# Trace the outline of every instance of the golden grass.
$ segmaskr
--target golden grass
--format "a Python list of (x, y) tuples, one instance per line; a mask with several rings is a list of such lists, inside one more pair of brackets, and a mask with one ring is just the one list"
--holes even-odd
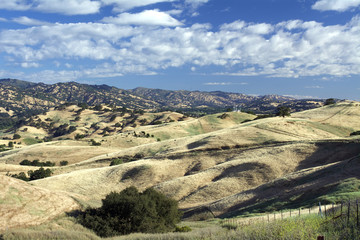
[(37, 225), (47, 221), (66, 211), (69, 211), (73, 209), (78, 208), (78, 204), (70, 197), (66, 194), (57, 192), (53, 192), (43, 188), (33, 186), (20, 180), (4, 176), (0, 176), (0, 230), (4, 230), (9, 228), (29, 226), (32, 225)]
[[(340, 142), (347, 139), (352, 130), (360, 130), (359, 120), (360, 108), (358, 103), (347, 102), (294, 114), (290, 117), (284, 118), (276, 117), (241, 123), (245, 120), (254, 118), (254, 116), (242, 113), (229, 113), (225, 119), (218, 118), (221, 114), (207, 116), (199, 119), (190, 119), (186, 121), (139, 127), (134, 130), (138, 133), (142, 131), (153, 134), (155, 138), (133, 137), (131, 132), (101, 137), (96, 133), (92, 137), (103, 144), (98, 147), (90, 146), (88, 140), (76, 141), (58, 141), (33, 145), (2, 153), (0, 168), (1, 173), (24, 171), (29, 168), (15, 166), (23, 159), (58, 162), (67, 160), (70, 166), (54, 168), (55, 176), (35, 181), (30, 184), (52, 192), (62, 192), (64, 197), (70, 195), (84, 205), (99, 206), (103, 197), (112, 191), (120, 191), (127, 187), (134, 185), (141, 190), (152, 187), (179, 201), (181, 208), (194, 208), (204, 205), (209, 206), (215, 215), (221, 215), (237, 204), (242, 204), (255, 198), (262, 199), (262, 195), (257, 188), (283, 178), (304, 176), (318, 171), (321, 166), (329, 167), (336, 162), (346, 159), (351, 155), (356, 155), (356, 144), (348, 145)], [(99, 121), (107, 115), (95, 115), (89, 110), (85, 110), (80, 117), (85, 129), (93, 121)], [(131, 157), (141, 153), (145, 157), (139, 160), (111, 167), (109, 165), (112, 158)], [(168, 112), (155, 115), (145, 114), (141, 117), (150, 120), (160, 116), (160, 120), (177, 119), (183, 115)], [(338, 145), (324, 143), (323, 145), (316, 143), (324, 140), (339, 140)], [(53, 112), (41, 117), (56, 117), (58, 113)], [(298, 188), (299, 193), (306, 186), (302, 186)], [(162, 138), (160, 142), (155, 141), (157, 137)], [(112, 124), (104, 122), (104, 127)]]

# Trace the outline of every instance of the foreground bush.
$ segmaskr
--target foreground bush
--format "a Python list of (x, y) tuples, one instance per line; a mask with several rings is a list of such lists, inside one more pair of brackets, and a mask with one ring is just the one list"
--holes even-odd
[(108, 237), (117, 235), (128, 234), (133, 232), (154, 233), (161, 233), (171, 231), (175, 229), (175, 224), (180, 221), (181, 214), (178, 210), (178, 206), (176, 201), (168, 198), (162, 194), (152, 189), (148, 189), (141, 193), (134, 187), (130, 187), (119, 193), (113, 192), (107, 195), (105, 199), (102, 200), (102, 207), (98, 208), (91, 208), (82, 213), (78, 217), (78, 221), (84, 226), (91, 229), (97, 234), (102, 237)]

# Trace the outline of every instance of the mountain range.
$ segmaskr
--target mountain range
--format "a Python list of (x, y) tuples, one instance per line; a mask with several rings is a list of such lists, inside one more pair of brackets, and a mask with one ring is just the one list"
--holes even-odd
[(224, 111), (225, 108), (234, 108), (239, 110), (252, 111), (256, 113), (273, 113), (279, 105), (287, 105), (294, 111), (298, 111), (310, 109), (321, 106), (324, 100), (319, 99), (296, 99), (289, 97), (276, 95), (252, 96), (239, 93), (222, 92), (220, 91), (209, 92), (178, 90), (178, 91), (143, 88), (141, 87), (130, 90), (126, 90), (106, 85), (90, 85), (71, 82), (51, 84), (37, 83), (30, 82), (14, 79), (0, 79), (0, 112), (9, 114), (11, 116), (26, 116), (45, 111), (52, 107), (57, 106), (66, 102), (83, 103), (90, 105), (107, 104), (126, 107), (132, 109), (155, 110), (162, 110), (166, 109), (171, 110), (196, 111), (210, 113)]

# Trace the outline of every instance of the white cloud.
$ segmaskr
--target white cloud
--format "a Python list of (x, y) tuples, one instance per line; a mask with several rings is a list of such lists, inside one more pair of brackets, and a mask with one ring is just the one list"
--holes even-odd
[(316, 85), (317, 86), (307, 86), (304, 88), (311, 89), (323, 89), (324, 87)]
[(107, 17), (102, 20), (103, 22), (124, 25), (146, 25), (169, 26), (179, 26), (183, 24), (168, 14), (155, 9), (156, 10), (146, 10), (142, 12), (133, 14), (128, 13), (124, 13), (120, 14), (116, 17)]
[(101, 6), (101, 2), (97, 1), (87, 0), (55, 0), (57, 1), (51, 0), (0, 0), (0, 9), (14, 10), (23, 11), (32, 9), (33, 10), (50, 13), (58, 13), (68, 15), (76, 15), (91, 14), (99, 12)]
[(343, 12), (351, 9), (360, 5), (360, 0), (318, 0), (312, 7), (312, 9), (323, 11), (325, 11), (330, 10)]
[(196, 8), (208, 2), (210, 0), (185, 0), (185, 3), (192, 6), (194, 8)]
[(29, 1), (23, 0), (0, 0), (0, 9), (15, 10), (22, 10), (22, 11), (30, 9), (31, 5), (27, 3)]
[(99, 12), (101, 5), (101, 3), (97, 1), (85, 0), (55, 0), (57, 1), (49, 0), (36, 0), (36, 5), (35, 9), (40, 11), (52, 13), (59, 13), (67, 15), (78, 15), (93, 14)]
[(299, 95), (293, 95), (289, 94), (291, 95), (282, 95), (284, 96), (293, 98), (298, 99), (320, 99), (319, 97), (315, 96)]
[(32, 26), (41, 25), (49, 25), (50, 23), (34, 19), (26, 17), (27, 16), (21, 16), (23, 17), (15, 18), (13, 20), (14, 22), (24, 25)]
[(164, 2), (173, 2), (178, 0), (101, 0), (104, 5), (110, 5), (114, 4), (115, 6), (115, 11), (121, 11), (121, 12), (138, 7), (147, 6), (153, 4)]
[[(54, 24), (50, 26), (34, 26), (30, 28), (14, 30), (1, 30), (0, 35), (0, 56), (4, 62), (10, 63), (7, 59), (13, 59), (11, 63), (37, 63), (45, 68), (47, 62), (59, 61), (64, 58), (66, 62), (71, 62), (74, 69), (82, 69), (75, 75), (73, 71), (62, 75), (72, 79), (77, 76), (102, 76), (120, 75), (132, 73), (139, 74), (154, 74), (167, 68), (183, 66), (189, 64), (195, 70), (199, 72), (202, 66), (217, 66), (218, 73), (209, 72), (209, 74), (241, 76), (251, 76), (264, 75), (270, 77), (289, 77), (293, 78), (305, 76), (344, 76), (360, 74), (360, 41), (360, 17), (354, 17), (348, 24), (324, 26), (318, 22), (290, 21), (273, 24), (237, 22), (223, 25), (218, 31), (214, 31), (208, 24), (195, 24), (189, 27), (180, 26), (174, 27), (165, 27), (133, 26), (110, 23), (100, 23)], [(123, 23), (142, 23), (146, 20), (133, 13), (127, 20), (123, 17)], [(157, 24), (170, 25), (171, 21), (160, 19)], [(81, 66), (83, 60), (94, 65), (86, 67)], [(73, 64), (72, 60), (79, 62)], [(64, 62), (60, 67), (65, 67)]]
[(206, 82), (208, 83), (204, 83), (204, 85), (215, 86), (220, 86), (235, 85), (246, 85), (249, 83), (243, 82), (239, 83), (229, 82)]

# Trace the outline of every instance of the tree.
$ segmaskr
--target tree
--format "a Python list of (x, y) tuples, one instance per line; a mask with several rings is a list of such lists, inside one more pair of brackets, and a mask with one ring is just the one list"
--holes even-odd
[(68, 161), (60, 161), (60, 166), (64, 166), (68, 165)]
[(277, 108), (277, 110), (276, 115), (279, 116), (283, 117), (290, 116), (291, 109), (288, 107), (285, 106), (281, 106)]
[(331, 105), (336, 103), (335, 99), (333, 98), (328, 98), (330, 99), (326, 99), (324, 103), (324, 105)]
[(45, 169), (42, 167), (37, 170), (33, 171), (32, 170), (28, 171), (29, 179), (30, 181), (44, 178), (51, 176), (52, 172), (49, 168)]
[(164, 232), (174, 230), (176, 226), (176, 223), (180, 221), (181, 214), (179, 213), (177, 202), (156, 191), (153, 189), (148, 189), (141, 193), (134, 187), (129, 187), (119, 193), (113, 192), (107, 195), (102, 201), (102, 208), (92, 208), (88, 209), (83, 213), (79, 215), (78, 220), (81, 224), (95, 231), (100, 237), (106, 237), (123, 234), (128, 234), (134, 232), (142, 232), (149, 233)]
[(13, 137), (13, 139), (20, 139), (21, 137), (22, 136), (18, 134), (14, 134)]

